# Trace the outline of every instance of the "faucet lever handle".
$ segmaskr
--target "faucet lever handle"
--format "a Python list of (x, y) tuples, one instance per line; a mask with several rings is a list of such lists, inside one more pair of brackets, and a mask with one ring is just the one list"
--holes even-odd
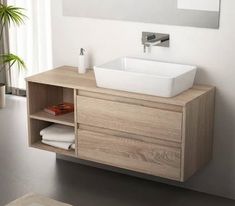
[(147, 35), (147, 41), (151, 41), (155, 39), (156, 39), (156, 35), (154, 34), (149, 34), (151, 35)]

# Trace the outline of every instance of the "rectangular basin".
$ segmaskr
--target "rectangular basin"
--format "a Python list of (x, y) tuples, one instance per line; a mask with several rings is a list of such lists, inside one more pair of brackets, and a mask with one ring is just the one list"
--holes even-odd
[(128, 57), (123, 57), (107, 63), (100, 66), (95, 66), (94, 69), (97, 85), (99, 87), (130, 92), (138, 93), (157, 96), (166, 97), (172, 97), (177, 95), (193, 86), (197, 68), (194, 66), (162, 62), (158, 61), (138, 58)]

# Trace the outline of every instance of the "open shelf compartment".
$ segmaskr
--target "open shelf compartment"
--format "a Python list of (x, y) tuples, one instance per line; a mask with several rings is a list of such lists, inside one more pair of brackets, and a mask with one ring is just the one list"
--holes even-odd
[(49, 85), (30, 82), (28, 82), (27, 94), (28, 96), (28, 108), (29, 116), (32, 118), (41, 120), (50, 121), (56, 123), (64, 124), (70, 126), (74, 126), (74, 113), (65, 114), (65, 115), (54, 116), (50, 114), (47, 114), (44, 110), (46, 107), (60, 104), (64, 102), (70, 103), (74, 103), (74, 89), (66, 88), (55, 86)]
[[(35, 119), (31, 119), (30, 122), (30, 127), (29, 132), (30, 136), (29, 137), (29, 141), (30, 147), (53, 152), (59, 154), (71, 156), (75, 157), (76, 155), (76, 151), (74, 150), (67, 150), (61, 149), (51, 146), (44, 144), (40, 141), (42, 141), (42, 137), (40, 135), (40, 131), (54, 123), (50, 122)], [(75, 134), (75, 129), (74, 132)], [(76, 145), (76, 142), (75, 143)]]
[(55, 116), (44, 112), (45, 107), (59, 104), (63, 102), (74, 103), (74, 89), (66, 88), (55, 86), (37, 83), (32, 82), (28, 82), (27, 86), (28, 104), (28, 116), (29, 138), (29, 146), (35, 148), (39, 149), (53, 152), (59, 154), (71, 156), (76, 157), (76, 150), (67, 150), (61, 149), (41, 143), (42, 138), (40, 135), (40, 131), (45, 128), (55, 123), (64, 125), (69, 126), (74, 128), (75, 140), (75, 145), (77, 145), (76, 136), (76, 132), (75, 119), (74, 112), (63, 115)]

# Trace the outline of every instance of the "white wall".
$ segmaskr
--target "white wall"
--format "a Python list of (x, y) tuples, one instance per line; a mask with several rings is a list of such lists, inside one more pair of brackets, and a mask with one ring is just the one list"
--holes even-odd
[(185, 9), (194, 10), (211, 11), (219, 11), (220, 5), (220, 0), (178, 0), (177, 5), (179, 9)]
[(86, 48), (90, 56), (90, 65), (99, 64), (103, 63), (114, 58), (126, 55), (133, 55), (138, 56), (143, 55), (143, 48), (141, 44), (141, 35), (142, 31), (147, 31), (167, 33), (171, 34), (171, 44), (170, 48), (153, 48), (151, 55), (146, 56), (160, 60), (198, 65), (200, 69), (197, 76), (198, 83), (215, 85), (217, 87), (216, 110), (215, 129), (214, 152), (214, 157), (213, 161), (182, 186), (196, 190), (228, 197), (235, 199), (235, 11), (235, 0), (222, 0), (221, 25), (219, 30), (215, 30), (183, 27), (126, 22), (65, 17), (62, 16), (62, 4), (61, 0), (52, 0), (53, 53), (54, 61), (54, 66), (67, 65), (77, 65), (77, 58), (80, 46)]

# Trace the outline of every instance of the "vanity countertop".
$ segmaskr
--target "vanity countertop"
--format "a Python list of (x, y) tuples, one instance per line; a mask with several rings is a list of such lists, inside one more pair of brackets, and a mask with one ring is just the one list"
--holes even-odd
[(67, 88), (71, 88), (81, 90), (98, 93), (109, 94), (114, 96), (118, 96), (136, 99), (140, 99), (148, 101), (161, 103), (166, 104), (170, 104), (178, 106), (184, 106), (196, 98), (201, 96), (211, 90), (216, 88), (212, 86), (200, 85), (195, 85), (190, 89), (174, 97), (168, 98), (153, 96), (140, 94), (108, 89), (100, 88), (96, 86), (96, 82), (95, 77), (93, 70), (89, 70), (86, 74), (78, 74), (77, 68), (68, 66), (63, 66), (55, 69), (44, 72), (27, 78), (26, 79), (27, 82), (31, 82), (51, 85), (64, 87)]

